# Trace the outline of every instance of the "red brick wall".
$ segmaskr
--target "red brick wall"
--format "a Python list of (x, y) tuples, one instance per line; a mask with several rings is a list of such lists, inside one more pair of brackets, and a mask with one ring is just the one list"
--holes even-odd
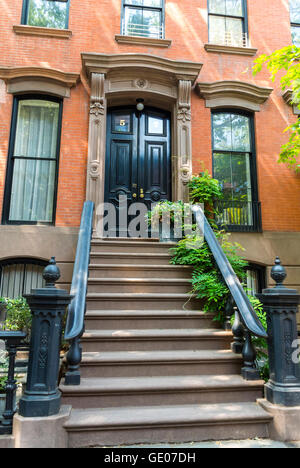
[[(71, 39), (40, 38), (17, 35), (12, 30), (14, 24), (20, 24), (22, 0), (0, 0), (0, 66), (12, 66), (29, 65), (49, 67), (71, 72), (81, 72), (81, 52), (123, 53), (128, 52), (143, 52), (180, 60), (191, 60), (204, 63), (199, 81), (213, 81), (231, 79), (251, 82), (261, 86), (271, 86), (266, 70), (253, 79), (251, 71), (252, 57), (234, 55), (207, 53), (203, 46), (208, 41), (207, 22), (207, 0), (166, 0), (166, 38), (172, 40), (172, 46), (167, 49), (130, 45), (119, 45), (115, 40), (115, 34), (120, 34), (120, 22), (121, 0), (71, 0), (69, 27), (73, 34)], [(291, 231), (300, 231), (300, 178), (284, 166), (276, 164), (280, 148), (285, 141), (284, 128), (296, 118), (283, 100), (277, 82), (274, 92), (255, 117), (259, 195), (262, 205), (264, 230)], [(71, 98), (64, 101), (57, 212), (56, 225), (75, 226), (79, 224), (81, 207), (85, 197), (88, 126), (88, 93), (84, 85), (80, 85), (71, 91)], [(288, 4), (288, 0), (248, 0), (248, 12), (249, 30), (252, 46), (258, 48), (258, 53), (268, 53), (291, 43)], [(211, 126), (210, 111), (205, 108), (204, 101), (194, 93), (192, 98), (193, 160), (195, 174), (205, 166), (211, 171)], [(12, 100), (0, 84), (0, 211), (2, 203), (10, 127)]]

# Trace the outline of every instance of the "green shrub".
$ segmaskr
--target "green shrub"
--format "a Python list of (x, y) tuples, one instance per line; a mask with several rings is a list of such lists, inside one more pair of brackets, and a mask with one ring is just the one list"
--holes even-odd
[(0, 300), (5, 306), (6, 310), (6, 318), (3, 324), (3, 331), (23, 331), (29, 334), (31, 329), (32, 317), (30, 309), (25, 298), (21, 297), (14, 299), (1, 297)]
[(213, 204), (213, 202), (219, 199), (223, 198), (223, 193), (218, 180), (212, 178), (207, 170), (197, 176), (193, 176), (189, 182), (190, 196), (192, 203), (196, 203)]

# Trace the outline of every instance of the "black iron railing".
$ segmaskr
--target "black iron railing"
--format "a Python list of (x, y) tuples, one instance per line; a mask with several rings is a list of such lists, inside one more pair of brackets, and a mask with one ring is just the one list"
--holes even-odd
[(65, 340), (70, 342), (70, 348), (67, 354), (67, 371), (65, 377), (65, 385), (80, 385), (80, 375), (79, 368), (81, 360), (81, 354), (80, 339), (84, 331), (84, 324), (86, 308), (86, 299), (88, 279), (88, 272), (90, 257), (90, 252), (93, 223), (94, 203), (88, 200), (84, 205), (82, 214), (75, 261), (73, 273), (72, 284), (70, 293), (73, 298), (69, 306), (65, 331)]
[(242, 201), (223, 200), (215, 202), (216, 218), (216, 224), (222, 228), (224, 227), (228, 230), (234, 232), (261, 232), (262, 227), (261, 222), (261, 203), (254, 201), (249, 202), (247, 201)]
[(249, 380), (257, 379), (259, 375), (255, 367), (255, 362), (256, 354), (251, 341), (251, 334), (263, 338), (267, 338), (267, 334), (256, 314), (256, 313), (245, 291), (228, 260), (211, 227), (203, 211), (200, 206), (193, 206), (192, 210), (195, 216), (197, 225), (202, 232), (207, 243), (212, 253), (216, 263), (232, 297), (232, 305), (236, 304), (236, 319), (235, 328), (239, 329), (244, 326), (245, 332), (242, 333), (246, 339), (242, 338), (243, 346), (242, 352), (244, 358), (243, 377)]
[(8, 355), (8, 366), (7, 379), (5, 387), (6, 400), (5, 403), (5, 408), (0, 425), (0, 434), (11, 434), (13, 426), (13, 418), (16, 411), (16, 400), (17, 382), (15, 378), (15, 368), (16, 354), (19, 349), (24, 345), (24, 340), (27, 334), (20, 331), (4, 331), (0, 333), (0, 340), (5, 341), (6, 350)]

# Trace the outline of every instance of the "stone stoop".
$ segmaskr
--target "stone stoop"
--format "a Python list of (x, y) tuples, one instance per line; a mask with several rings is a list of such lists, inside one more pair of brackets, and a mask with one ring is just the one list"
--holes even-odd
[(272, 417), (257, 404), (256, 400), (263, 397), (263, 381), (245, 382), (241, 376), (242, 358), (230, 351), (231, 333), (220, 330), (212, 315), (201, 312), (201, 304), (190, 296), (190, 268), (170, 265), (170, 248), (176, 244), (161, 243), (154, 239), (93, 239), (90, 260), (86, 321), (86, 331), (82, 338), (83, 354), (81, 368), (82, 381), (80, 386), (60, 386), (63, 405), (72, 405), (71, 416), (65, 424), (70, 447), (86, 447), (142, 443), (181, 442), (216, 440), (235, 440), (257, 438), (267, 438)]

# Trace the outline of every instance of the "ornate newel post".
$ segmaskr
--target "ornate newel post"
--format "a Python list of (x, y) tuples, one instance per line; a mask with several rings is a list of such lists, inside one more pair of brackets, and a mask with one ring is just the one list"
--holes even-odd
[(27, 301), (32, 311), (32, 328), (27, 383), (25, 392), (19, 403), (19, 414), (24, 417), (45, 417), (58, 414), (60, 409), (60, 403), (61, 397), (58, 387), (58, 381), (62, 327), (62, 319), (70, 302), (71, 298), (67, 291), (57, 289), (55, 284), (60, 277), (60, 272), (56, 264), (55, 259), (53, 256), (48, 266), (45, 268), (43, 276), (46, 282), (46, 288), (33, 290), (31, 294), (26, 296)]
[(277, 257), (271, 272), (271, 276), (276, 283), (276, 287), (263, 290), (263, 294), (258, 294), (257, 296), (263, 304), (267, 314), (268, 332), (268, 343), (270, 370), (270, 380), (265, 386), (265, 396), (267, 401), (273, 404), (288, 407), (300, 406), (300, 364), (296, 349), (298, 340), (296, 315), (298, 310), (298, 305), (300, 301), (300, 296), (296, 290), (287, 288), (282, 284), (287, 275), (285, 269), (281, 264), (280, 259)]

